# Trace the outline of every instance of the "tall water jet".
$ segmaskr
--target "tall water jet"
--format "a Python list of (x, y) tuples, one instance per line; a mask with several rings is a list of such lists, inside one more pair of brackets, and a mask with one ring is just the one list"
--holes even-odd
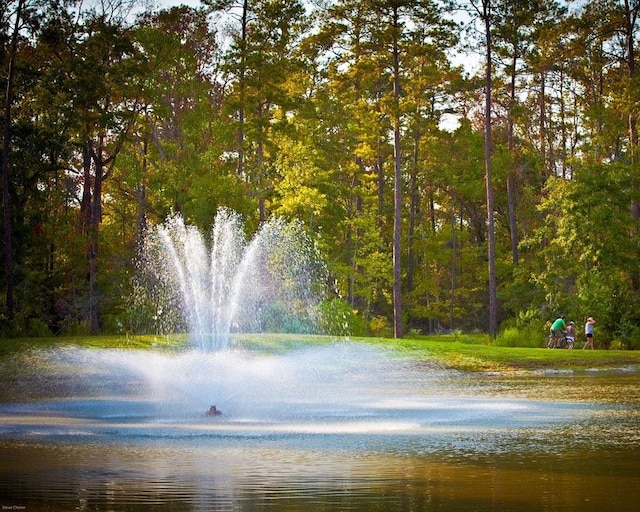
[(174, 215), (163, 224), (152, 229), (147, 236), (140, 267), (142, 276), (135, 291), (152, 311), (155, 327), (162, 332), (187, 331), (195, 344), (201, 349), (209, 351), (227, 348), (230, 342), (230, 333), (235, 330), (246, 332), (315, 332), (317, 328), (318, 306), (324, 295), (326, 269), (313, 245), (300, 224), (276, 218), (264, 224), (250, 241), (245, 238), (243, 222), (238, 214), (222, 208), (217, 213), (209, 241), (196, 227), (187, 225), (180, 216)]

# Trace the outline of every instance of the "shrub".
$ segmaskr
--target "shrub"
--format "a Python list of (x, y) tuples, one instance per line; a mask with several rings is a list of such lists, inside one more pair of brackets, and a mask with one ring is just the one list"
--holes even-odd
[(51, 330), (49, 328), (43, 321), (37, 318), (33, 318), (29, 320), (29, 327), (28, 332), (30, 337), (48, 337), (52, 336)]
[(382, 316), (376, 316), (371, 319), (369, 323), (369, 329), (372, 336), (383, 337), (393, 337), (393, 330), (389, 321), (386, 317)]
[(351, 306), (345, 301), (341, 299), (335, 298), (328, 301), (323, 301), (320, 305), (320, 318), (319, 327), (322, 333), (340, 336), (359, 335), (363, 335), (364, 331), (362, 318), (358, 316)]
[(494, 345), (506, 347), (520, 347), (533, 348), (542, 346), (544, 338), (541, 338), (538, 334), (537, 330), (529, 329), (520, 329), (513, 327), (508, 327), (501, 332), (495, 339)]
[(85, 336), (90, 335), (90, 327), (88, 322), (79, 321), (75, 323), (68, 323), (63, 329), (61, 333), (64, 336)]

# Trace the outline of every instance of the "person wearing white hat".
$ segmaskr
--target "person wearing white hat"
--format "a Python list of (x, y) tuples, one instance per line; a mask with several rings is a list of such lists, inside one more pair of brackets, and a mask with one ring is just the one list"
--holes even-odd
[(587, 349), (589, 346), (593, 351), (594, 347), (594, 340), (593, 335), (595, 320), (591, 317), (589, 317), (586, 322), (585, 327), (585, 334), (586, 340), (583, 349)]

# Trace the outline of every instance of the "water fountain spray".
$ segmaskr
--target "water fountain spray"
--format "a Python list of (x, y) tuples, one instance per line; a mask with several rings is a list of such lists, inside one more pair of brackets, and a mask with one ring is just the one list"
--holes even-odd
[(238, 214), (222, 208), (217, 214), (209, 242), (195, 226), (188, 226), (179, 215), (174, 215), (163, 224), (152, 229), (146, 239), (143, 263), (141, 264), (145, 293), (135, 292), (153, 305), (156, 329), (166, 332), (187, 330), (193, 343), (206, 352), (229, 348), (232, 331), (253, 332), (317, 332), (318, 306), (323, 297), (326, 280), (326, 268), (301, 224), (275, 218), (264, 224), (250, 241), (246, 240), (242, 221)]

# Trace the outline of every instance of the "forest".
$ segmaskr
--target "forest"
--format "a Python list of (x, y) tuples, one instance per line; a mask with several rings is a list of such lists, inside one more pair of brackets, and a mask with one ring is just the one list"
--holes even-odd
[(640, 184), (638, 126), (640, 111), (640, 72), (636, 71), (640, 0), (202, 0), (201, 5), (143, 4), (134, 0), (5, 0), (0, 5), (1, 81), (3, 94), (2, 189), (2, 250), (0, 337), (142, 332), (150, 329), (131, 308), (129, 297), (144, 230), (176, 213), (205, 232), (210, 229), (219, 208), (226, 207), (242, 215), (249, 233), (273, 216), (302, 222), (325, 259), (332, 286), (325, 308), (349, 319), (350, 334), (401, 337), (408, 333), (477, 332), (540, 344), (551, 321), (561, 314), (581, 326), (589, 315), (598, 319), (599, 338), (610, 348), (640, 348)]

